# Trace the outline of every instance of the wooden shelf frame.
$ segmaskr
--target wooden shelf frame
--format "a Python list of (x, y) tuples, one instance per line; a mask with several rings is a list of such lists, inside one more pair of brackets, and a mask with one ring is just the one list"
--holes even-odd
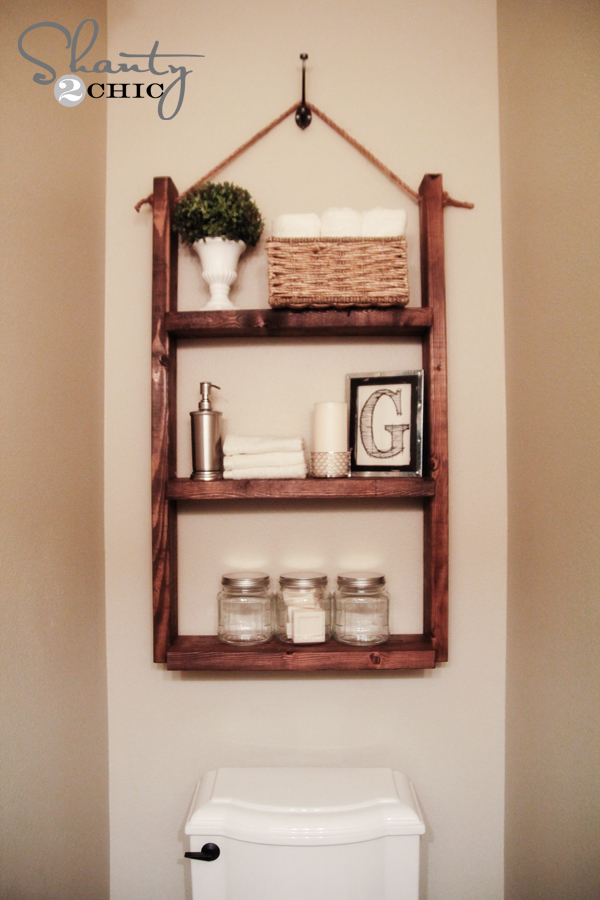
[(302, 311), (287, 309), (230, 310), (214, 312), (166, 312), (165, 317), (165, 329), (171, 337), (208, 339), (215, 338), (283, 338), (348, 337), (395, 336), (424, 336), (433, 325), (433, 309), (420, 307), (395, 309), (312, 310), (308, 309)]
[(342, 645), (332, 639), (323, 644), (289, 646), (274, 638), (266, 644), (242, 649), (221, 643), (216, 636), (195, 637), (189, 636), (180, 636), (168, 650), (168, 669), (197, 670), (291, 671), (354, 670), (381, 671), (400, 668), (409, 669), (433, 668), (435, 664), (435, 650), (430, 640), (424, 639), (422, 635), (405, 635), (391, 637), (385, 644), (363, 648)]
[(392, 477), (329, 479), (308, 477), (304, 479), (287, 479), (279, 481), (271, 479), (256, 479), (244, 481), (222, 481), (206, 482), (194, 481), (188, 478), (170, 479), (166, 487), (166, 498), (176, 500), (212, 500), (269, 499), (292, 500), (301, 499), (408, 498), (434, 497), (435, 493), (435, 481), (430, 478), (396, 478)]
[[(177, 303), (178, 238), (171, 229), (171, 216), (178, 193), (169, 177), (154, 179), (153, 210), (152, 372), (152, 502), (154, 661), (175, 670), (277, 671), (428, 669), (448, 659), (448, 457), (445, 292), (442, 176), (426, 174), (419, 189), (422, 307), (398, 309), (308, 310), (267, 309), (208, 312), (178, 312)], [(178, 635), (177, 507), (178, 501), (251, 500), (364, 500), (421, 498), (424, 508), (424, 570), (423, 633), (419, 635), (392, 635), (387, 643), (369, 648), (354, 648), (330, 640), (326, 644), (288, 647), (275, 639), (261, 646), (239, 648), (222, 644), (215, 636)], [(184, 340), (289, 338), (294, 339), (368, 337), (398, 338), (419, 336), (422, 340), (425, 393), (424, 478), (376, 478), (263, 480), (199, 482), (177, 477), (176, 390), (178, 341)]]

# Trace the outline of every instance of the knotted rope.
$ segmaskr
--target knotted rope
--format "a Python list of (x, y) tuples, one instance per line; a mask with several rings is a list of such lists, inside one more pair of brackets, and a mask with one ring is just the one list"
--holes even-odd
[[(415, 202), (419, 203), (419, 194), (411, 188), (361, 144), (352, 137), (325, 114), (312, 104), (310, 109), (323, 121), (410, 196)], [(176, 198), (176, 202), (219, 172), (293, 113), (299, 104), (295, 104), (287, 110), (243, 144), (229, 156), (211, 170), (198, 181)], [(443, 197), (443, 206), (454, 206), (472, 209), (474, 205), (472, 203), (457, 201), (444, 192)], [(153, 193), (136, 203), (135, 209), (139, 212), (143, 205), (153, 203)]]

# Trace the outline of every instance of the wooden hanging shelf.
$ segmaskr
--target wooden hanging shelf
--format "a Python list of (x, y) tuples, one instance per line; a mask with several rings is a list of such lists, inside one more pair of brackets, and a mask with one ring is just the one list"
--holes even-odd
[[(171, 217), (178, 192), (170, 178), (155, 178), (153, 198), (152, 440), (152, 493), (154, 660), (172, 669), (257, 671), (380, 670), (430, 668), (448, 659), (448, 467), (445, 300), (443, 217), (444, 197), (441, 175), (425, 175), (419, 190), (422, 307), (397, 309), (307, 310), (266, 309), (213, 312), (177, 312), (178, 238), (171, 228)], [(176, 394), (177, 344), (183, 340), (287, 338), (291, 339), (371, 337), (380, 336), (398, 340), (415, 335), (421, 337), (425, 378), (424, 478), (372, 478), (196, 482), (176, 476)], [(393, 498), (400, 502), (419, 497), (424, 509), (424, 572), (423, 633), (419, 635), (394, 635), (385, 644), (369, 648), (348, 647), (331, 640), (325, 644), (291, 648), (274, 639), (260, 646), (238, 648), (221, 644), (215, 636), (191, 636), (178, 634), (177, 506), (180, 501), (206, 502), (216, 500), (280, 500), (283, 515), (289, 500), (308, 499), (323, 503), (359, 498), (370, 501)]]

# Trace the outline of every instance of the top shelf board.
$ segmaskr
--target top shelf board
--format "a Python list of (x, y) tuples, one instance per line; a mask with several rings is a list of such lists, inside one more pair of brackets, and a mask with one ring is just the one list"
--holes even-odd
[(423, 335), (433, 327), (433, 309), (426, 307), (378, 309), (322, 310), (261, 309), (185, 312), (167, 312), (165, 316), (165, 328), (170, 335), (182, 338), (230, 338), (329, 337), (402, 336)]

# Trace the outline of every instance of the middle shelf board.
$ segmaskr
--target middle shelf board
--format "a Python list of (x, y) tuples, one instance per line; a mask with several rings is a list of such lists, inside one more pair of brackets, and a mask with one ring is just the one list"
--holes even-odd
[(187, 478), (169, 479), (167, 486), (167, 498), (173, 500), (277, 499), (332, 499), (375, 498), (419, 498), (435, 496), (435, 480), (430, 478), (386, 477), (326, 479), (309, 477), (305, 479), (265, 479), (198, 481)]
[(301, 310), (283, 309), (248, 309), (217, 311), (167, 312), (165, 316), (165, 328), (170, 335), (183, 338), (246, 338), (313, 337), (366, 337), (379, 336), (386, 337), (424, 335), (433, 325), (433, 310), (427, 306), (410, 308), (328, 310), (305, 309)]

